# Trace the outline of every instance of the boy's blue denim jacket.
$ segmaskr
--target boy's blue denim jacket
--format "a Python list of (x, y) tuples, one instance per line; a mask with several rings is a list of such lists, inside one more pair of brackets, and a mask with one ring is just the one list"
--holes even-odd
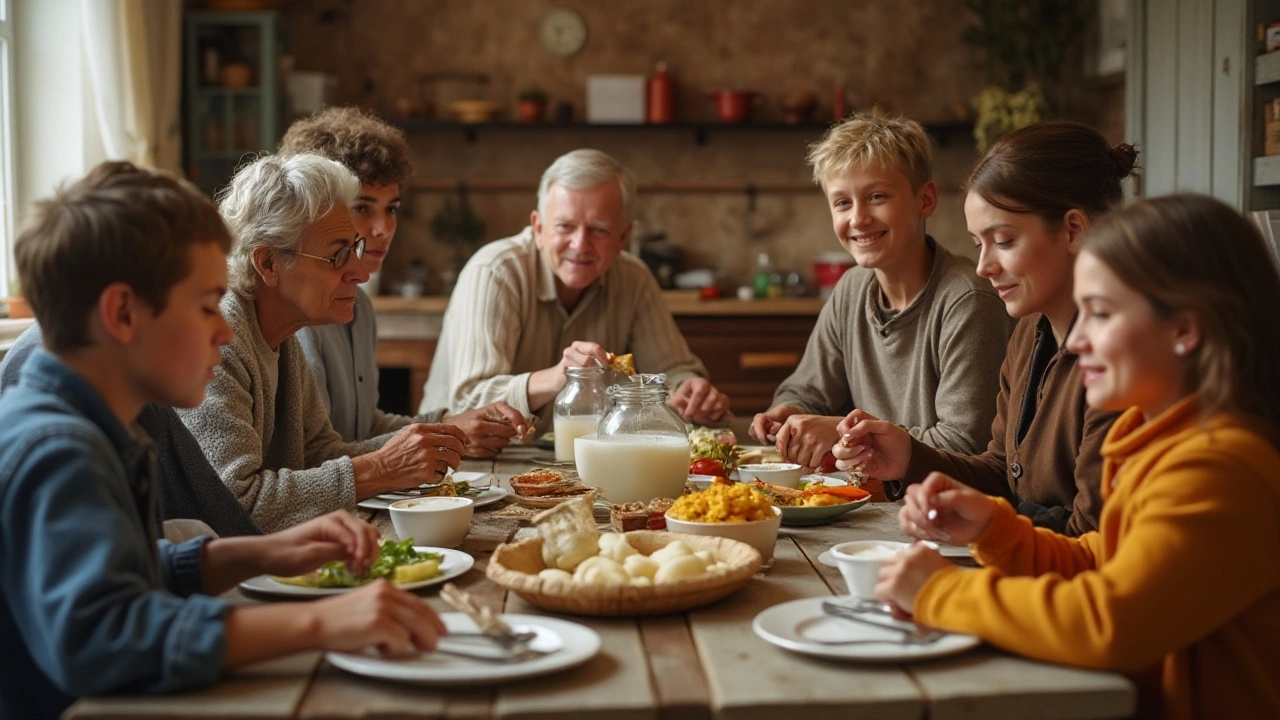
[(157, 538), (152, 480), (155, 476), (154, 454), (144, 433), (124, 427), (89, 383), (52, 355), (39, 350), (28, 361), (19, 384), (0, 395), (0, 644), (4, 657), (0, 680), (0, 718), (56, 718), (76, 697), (113, 691), (166, 692), (215, 682), (225, 659), (225, 602), (204, 595), (200, 563), (205, 537), (175, 546)]

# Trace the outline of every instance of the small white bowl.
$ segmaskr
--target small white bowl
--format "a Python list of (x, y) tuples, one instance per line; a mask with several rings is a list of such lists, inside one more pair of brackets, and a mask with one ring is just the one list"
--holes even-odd
[(851, 594), (859, 598), (875, 600), (874, 588), (878, 580), (879, 570), (884, 561), (911, 545), (907, 543), (890, 541), (867, 540), (840, 543), (830, 548), (830, 555), (835, 560)]
[(665, 516), (668, 531), (696, 535), (724, 537), (740, 541), (752, 546), (760, 552), (766, 565), (771, 561), (781, 520), (781, 510), (774, 506), (774, 517), (770, 519), (746, 522), (697, 522), (675, 519), (668, 512)]
[(460, 545), (467, 535), (474, 511), (474, 500), (464, 497), (426, 497), (399, 500), (388, 506), (394, 528), (400, 539), (412, 537), (415, 545), (452, 548)]
[(792, 488), (797, 488), (802, 474), (803, 466), (793, 463), (761, 463), (740, 465), (738, 470), (741, 481), (748, 482), (757, 479), (767, 483)]

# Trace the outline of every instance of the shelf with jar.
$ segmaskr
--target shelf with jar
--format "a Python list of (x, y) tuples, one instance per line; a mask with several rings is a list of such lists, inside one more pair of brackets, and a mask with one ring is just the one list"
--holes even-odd
[(188, 176), (210, 195), (227, 182), (245, 157), (255, 153), (273, 150), (278, 141), (282, 101), (281, 83), (278, 75), (281, 25), (277, 13), (271, 11), (247, 12), (194, 11), (186, 13), (184, 38), (185, 150)]

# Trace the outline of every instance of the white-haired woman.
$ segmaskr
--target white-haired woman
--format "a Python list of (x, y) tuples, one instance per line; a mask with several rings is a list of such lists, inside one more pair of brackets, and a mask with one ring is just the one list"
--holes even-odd
[(342, 164), (310, 154), (285, 158), (265, 156), (239, 170), (220, 198), (220, 211), (237, 242), (229, 259), (230, 290), (221, 301), (221, 310), (236, 334), (234, 342), (222, 349), (222, 361), (200, 407), (180, 413), (215, 469), (263, 530), (273, 532), (335, 509), (354, 506), (357, 500), (439, 478), (458, 463), (467, 436), (459, 429), (445, 425), (412, 424), (395, 433), (347, 444), (333, 428), (295, 334), (302, 327), (351, 321), (358, 285), (370, 277), (360, 261), (365, 241), (358, 237), (348, 209), (361, 184)]

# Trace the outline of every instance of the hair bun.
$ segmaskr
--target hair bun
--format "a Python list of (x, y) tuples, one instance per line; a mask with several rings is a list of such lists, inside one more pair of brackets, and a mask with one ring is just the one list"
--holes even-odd
[(1122, 143), (1112, 148), (1110, 152), (1116, 169), (1118, 179), (1123, 179), (1132, 174), (1137, 165), (1138, 150), (1131, 144), (1126, 143)]

